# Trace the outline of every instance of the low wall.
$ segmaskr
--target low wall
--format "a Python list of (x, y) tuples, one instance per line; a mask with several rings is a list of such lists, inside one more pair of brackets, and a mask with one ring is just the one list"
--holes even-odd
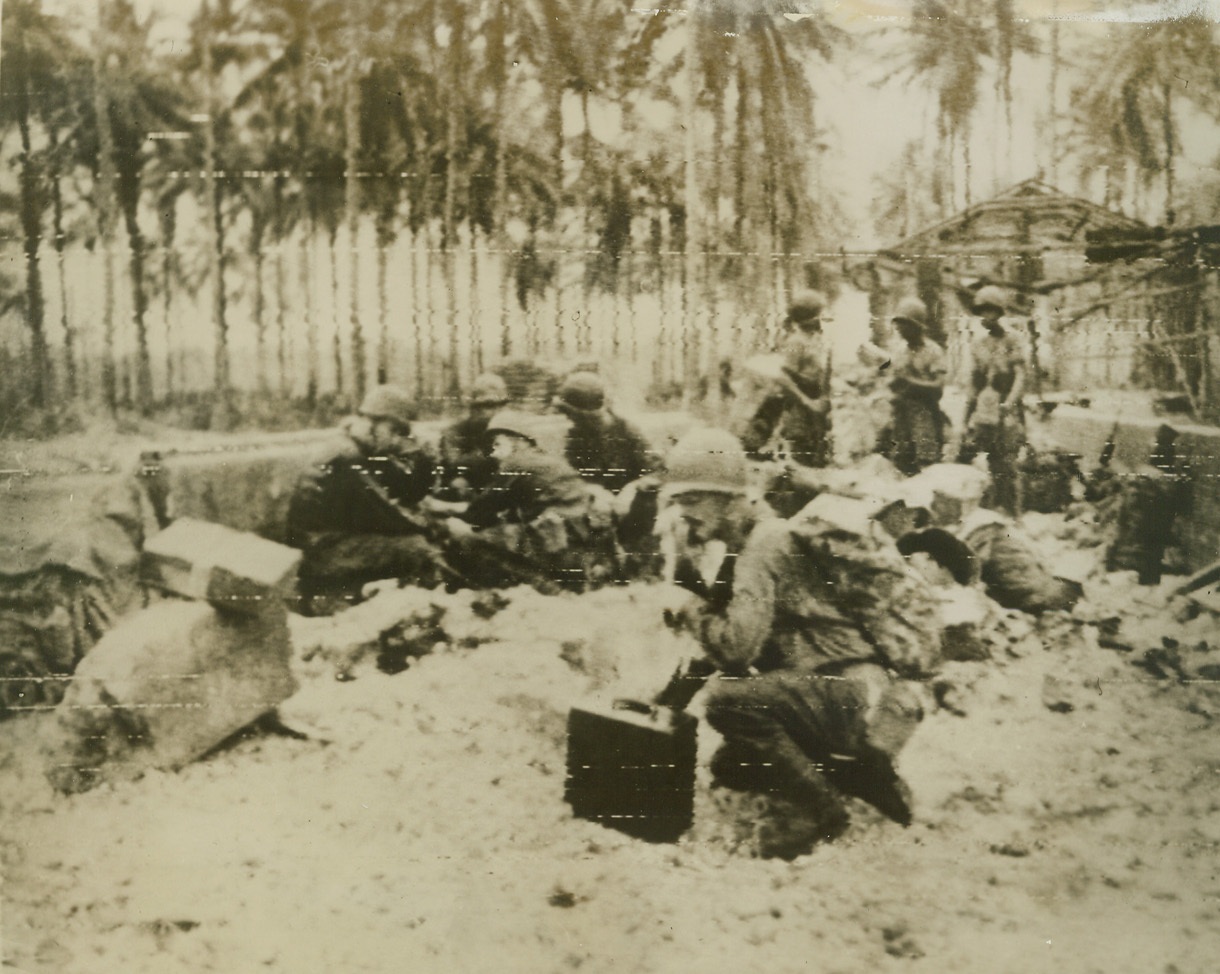
[(1196, 571), (1220, 559), (1220, 428), (1181, 422), (1169, 418), (1150, 416), (1130, 416), (1062, 404), (1046, 419), (1031, 417), (1029, 421), (1031, 438), (1037, 442), (1082, 455), (1085, 470), (1095, 467), (1106, 443), (1113, 434), (1115, 447), (1112, 465), (1116, 470), (1133, 474), (1148, 463), (1159, 426), (1169, 425), (1180, 434), (1175, 445), (1178, 460), (1192, 471), (1190, 528), (1181, 532), (1190, 569)]

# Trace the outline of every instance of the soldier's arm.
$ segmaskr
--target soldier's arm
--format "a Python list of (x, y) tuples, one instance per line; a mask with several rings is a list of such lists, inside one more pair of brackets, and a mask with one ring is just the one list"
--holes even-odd
[(1013, 363), (1014, 380), (1009, 394), (1002, 405), (1007, 406), (1020, 401), (1023, 395), (1026, 375), (1026, 365), (1024, 355), (1014, 346), (1012, 357)]
[(776, 548), (771, 542), (759, 537), (752, 537), (737, 561), (732, 597), (722, 611), (705, 612), (698, 634), (706, 654), (724, 671), (731, 674), (743, 672), (758, 658), (771, 631), (775, 613), (777, 579), (771, 565)]

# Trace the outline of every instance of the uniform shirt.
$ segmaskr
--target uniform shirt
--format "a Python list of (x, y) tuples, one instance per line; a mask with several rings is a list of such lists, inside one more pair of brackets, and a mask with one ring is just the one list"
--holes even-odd
[(597, 484), (614, 493), (653, 470), (655, 465), (646, 440), (632, 425), (612, 413), (601, 412), (592, 414), (570, 413), (572, 424), (565, 440), (565, 455), (568, 462), (584, 480)]
[(944, 349), (935, 342), (925, 339), (919, 347), (913, 348), (903, 342), (896, 351), (893, 357), (894, 364), (893, 377), (928, 383), (934, 383), (943, 388), (947, 371)]
[(298, 546), (305, 544), (313, 533), (370, 534), (406, 534), (419, 532), (422, 521), (412, 518), (411, 512), (429, 491), (433, 481), (435, 466), (431, 456), (422, 451), (409, 456), (366, 455), (354, 444), (304, 476), (298, 485), (290, 502), (289, 515), (289, 541)]
[(783, 339), (780, 348), (784, 369), (803, 394), (813, 399), (825, 397), (829, 392), (829, 350), (822, 332), (805, 333), (795, 329)]
[(440, 449), (446, 483), (460, 477), (471, 487), (476, 489), (484, 487), (489, 481), (496, 468), (495, 461), (489, 455), (490, 444), (487, 430), (492, 414), (485, 412), (481, 414), (473, 414), (457, 421), (447, 428), (441, 436)]
[(935, 601), (926, 583), (910, 572), (900, 554), (883, 541), (828, 532), (816, 525), (793, 520), (769, 519), (756, 524), (732, 569), (732, 593), (723, 612), (708, 611), (699, 630), (705, 653), (726, 672), (739, 673), (751, 666), (763, 671), (780, 669), (832, 672), (837, 667), (856, 662), (883, 662), (912, 675), (933, 670), (939, 650), (939, 628)]
[(988, 332), (972, 344), (972, 388), (976, 395), (989, 385), (1003, 397), (1007, 397), (1014, 386), (1017, 370), (1025, 367), (1025, 357), (1020, 343), (1014, 334), (1006, 332), (998, 337)]
[(588, 489), (576, 471), (562, 458), (553, 456), (535, 448), (520, 449), (501, 461), (487, 486), (471, 500), (463, 518), (472, 525), (486, 527), (501, 523), (529, 523), (548, 510), (570, 511), (586, 503), (589, 496)]

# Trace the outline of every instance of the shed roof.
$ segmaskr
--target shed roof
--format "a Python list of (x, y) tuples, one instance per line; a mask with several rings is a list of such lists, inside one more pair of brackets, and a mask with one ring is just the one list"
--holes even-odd
[(898, 258), (968, 255), (974, 256), (1084, 250), (1086, 231), (1106, 228), (1136, 229), (1146, 225), (1140, 221), (1082, 198), (1067, 195), (1037, 178), (1021, 182), (992, 198), (973, 205), (945, 220), (880, 251), (883, 255)]

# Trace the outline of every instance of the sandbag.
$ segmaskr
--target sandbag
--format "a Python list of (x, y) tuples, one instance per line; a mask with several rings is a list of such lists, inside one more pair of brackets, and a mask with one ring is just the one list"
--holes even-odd
[(291, 648), (286, 611), (279, 605), (256, 615), (218, 612), (206, 603), (171, 600), (157, 603), (129, 617), (106, 633), (81, 662), (68, 691), (56, 711), (55, 753), (48, 776), (53, 786), (64, 792), (82, 792), (103, 781), (130, 780), (151, 768), (174, 770), (192, 761), (293, 694), (297, 685), (290, 669)]

